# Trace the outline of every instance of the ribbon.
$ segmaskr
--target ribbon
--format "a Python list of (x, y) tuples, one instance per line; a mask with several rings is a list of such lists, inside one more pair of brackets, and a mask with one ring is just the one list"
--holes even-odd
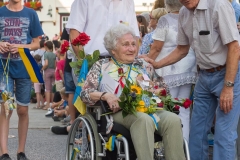
[(155, 127), (156, 130), (158, 130), (158, 122), (155, 117), (157, 115), (155, 114), (149, 114), (149, 115), (153, 120)]
[(119, 89), (119, 87), (120, 85), (123, 89), (125, 85), (124, 84), (122, 80), (124, 76), (122, 76), (121, 78), (120, 76), (119, 82), (118, 80), (119, 84), (116, 89), (114, 93), (117, 94)]

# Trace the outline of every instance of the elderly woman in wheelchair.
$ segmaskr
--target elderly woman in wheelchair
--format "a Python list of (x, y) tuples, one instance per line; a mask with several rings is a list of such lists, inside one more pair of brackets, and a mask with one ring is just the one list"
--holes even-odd
[[(156, 131), (153, 119), (147, 113), (137, 112), (135, 116), (130, 114), (123, 118), (121, 109), (118, 103), (120, 101), (117, 93), (108, 89), (109, 92), (102, 91), (101, 82), (104, 76), (117, 82), (119, 81), (118, 73), (118, 69), (122, 68), (124, 72), (124, 78), (130, 81), (135, 82), (139, 79), (143, 79), (147, 76), (154, 84), (158, 84), (159, 88), (154, 92), (160, 92), (164, 87), (167, 91), (167, 88), (160, 77), (155, 77), (154, 69), (143, 60), (136, 58), (137, 54), (138, 43), (135, 37), (134, 31), (130, 27), (120, 24), (109, 29), (104, 38), (104, 45), (111, 55), (111, 59), (102, 59), (98, 61), (93, 65), (88, 74), (80, 95), (83, 102), (87, 104), (87, 107), (93, 106), (99, 100), (104, 101), (108, 104), (109, 108), (112, 112), (111, 116), (114, 122), (123, 126), (130, 131), (131, 138), (135, 151), (138, 160), (149, 160), (154, 159), (154, 134), (156, 133), (162, 137), (165, 153), (165, 159), (170, 160), (186, 160), (184, 152), (184, 142), (182, 134), (182, 128), (180, 120), (176, 114), (163, 110), (156, 112), (156, 114), (160, 120), (157, 124), (159, 129)], [(95, 153), (93, 157), (92, 153), (88, 153), (89, 159), (101, 159), (102, 154), (99, 154), (99, 144), (97, 144), (100, 138), (99, 139), (98, 131), (94, 131), (94, 127), (90, 127), (90, 134), (88, 134), (88, 140), (92, 138), (93, 140), (92, 145), (95, 145), (95, 149), (90, 151)], [(75, 125), (75, 132), (78, 131), (76, 127), (80, 128), (86, 126), (87, 128), (89, 123), (93, 126), (93, 120), (87, 116), (82, 116), (82, 121)], [(109, 84), (110, 89), (114, 84)], [(103, 137), (101, 141), (106, 141)], [(74, 124), (71, 129), (74, 130)], [(113, 81), (108, 80), (109, 83)], [(121, 90), (119, 86), (119, 92)], [(86, 122), (86, 124), (81, 124)], [(96, 124), (96, 128), (98, 128)]]

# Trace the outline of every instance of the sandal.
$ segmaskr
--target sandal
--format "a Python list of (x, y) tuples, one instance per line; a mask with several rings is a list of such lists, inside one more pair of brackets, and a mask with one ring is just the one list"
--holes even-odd
[(41, 104), (40, 109), (42, 109), (46, 106), (44, 105), (42, 105)]
[(39, 106), (34, 106), (33, 109), (41, 109), (41, 107)]
[(44, 110), (48, 110), (48, 107), (44, 106), (42, 109)]

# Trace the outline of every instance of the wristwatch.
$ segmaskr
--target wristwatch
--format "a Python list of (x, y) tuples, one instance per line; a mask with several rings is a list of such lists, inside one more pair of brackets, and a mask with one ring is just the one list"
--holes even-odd
[(230, 81), (226, 81), (224, 82), (225, 86), (229, 87), (233, 87), (234, 85), (234, 83)]

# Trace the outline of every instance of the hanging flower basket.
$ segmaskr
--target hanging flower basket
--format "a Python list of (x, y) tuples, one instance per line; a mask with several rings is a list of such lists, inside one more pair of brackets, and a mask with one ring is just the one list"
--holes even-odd
[(41, 2), (39, 1), (35, 2), (25, 2), (24, 5), (26, 7), (31, 8), (35, 10), (41, 10), (42, 6)]
[(8, 4), (8, 2), (1, 2), (0, 0), (0, 7), (4, 6)]
[[(30, 8), (34, 9), (35, 10), (41, 10), (42, 6), (41, 2), (39, 1), (35, 1), (37, 2), (24, 2), (24, 6)], [(7, 5), (9, 2), (4, 2), (0, 1), (0, 7)]]

